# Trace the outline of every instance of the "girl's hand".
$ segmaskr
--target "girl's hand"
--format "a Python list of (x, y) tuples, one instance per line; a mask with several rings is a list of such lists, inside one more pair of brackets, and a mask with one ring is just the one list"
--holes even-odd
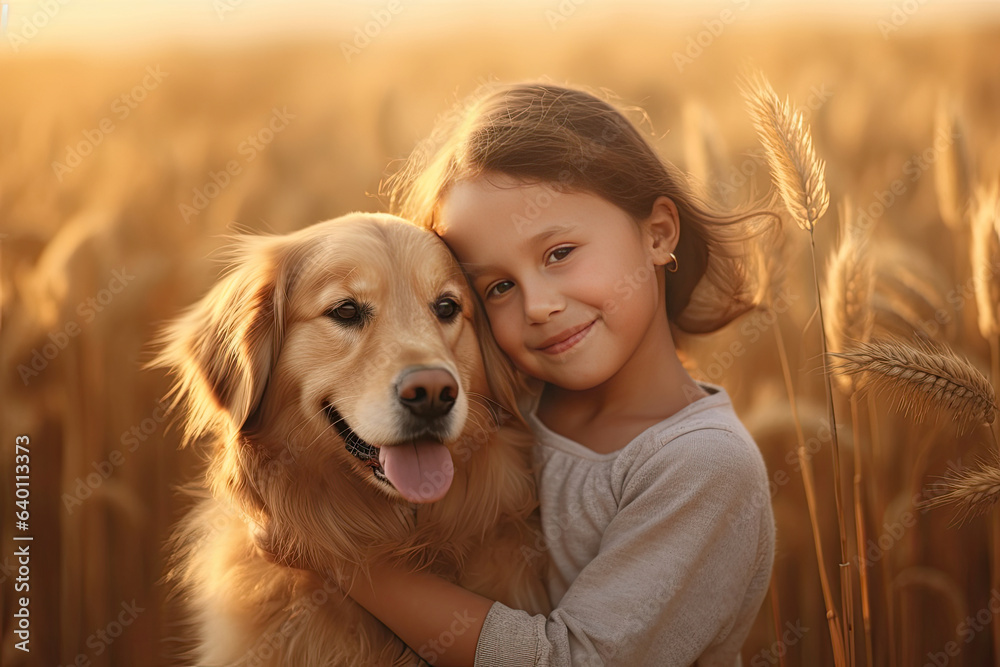
[(476, 649), (483, 623), (494, 601), (455, 585), (436, 575), (425, 572), (412, 572), (394, 563), (376, 563), (370, 567), (370, 580), (360, 573), (346, 593), (382, 622), (423, 658), (436, 667), (470, 667), (474, 665)]

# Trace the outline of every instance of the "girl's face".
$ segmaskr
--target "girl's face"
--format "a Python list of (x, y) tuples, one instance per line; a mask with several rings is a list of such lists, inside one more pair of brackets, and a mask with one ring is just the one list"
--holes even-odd
[[(496, 342), (518, 368), (536, 378), (573, 391), (595, 387), (615, 375), (651, 337), (649, 332), (667, 332), (662, 269), (673, 243), (665, 243), (655, 226), (637, 224), (626, 212), (598, 196), (587, 193), (560, 193), (543, 184), (529, 185), (504, 175), (492, 174), (488, 177), (454, 183), (441, 205), (439, 233), (460, 261), (485, 305)], [(669, 205), (676, 222), (676, 209)]]

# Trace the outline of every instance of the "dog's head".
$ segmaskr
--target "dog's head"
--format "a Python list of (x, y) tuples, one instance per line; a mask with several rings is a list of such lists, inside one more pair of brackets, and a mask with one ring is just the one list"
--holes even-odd
[(226, 479), (227, 492), (252, 505), (264, 505), (260, 468), (279, 460), (296, 482), (346, 469), (363, 484), (412, 502), (431, 502), (444, 496), (452, 480), (454, 446), (470, 428), (495, 429), (506, 413), (519, 418), (515, 396), (524, 387), (493, 340), (483, 313), (450, 251), (436, 236), (390, 215), (352, 214), (283, 236), (239, 236), (229, 272), (208, 294), (165, 331), (155, 365), (169, 367), (176, 376), (175, 398), (187, 404), (186, 439), (209, 434), (224, 439)]

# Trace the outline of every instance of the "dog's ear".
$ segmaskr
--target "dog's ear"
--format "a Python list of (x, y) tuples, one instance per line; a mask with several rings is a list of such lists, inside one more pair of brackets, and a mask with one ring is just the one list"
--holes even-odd
[(538, 382), (516, 368), (499, 347), (491, 331), (489, 322), (481, 301), (473, 296), (474, 308), (474, 323), (483, 360), (484, 369), (493, 399), (499, 403), (501, 407), (524, 425), (527, 426), (518, 401), (539, 388)]
[(157, 342), (159, 352), (149, 367), (167, 367), (176, 378), (171, 392), (173, 404), (186, 403), (185, 443), (206, 434), (230, 435), (241, 430), (259, 405), (281, 342), (287, 281), (287, 262), (281, 237), (240, 236), (230, 253), (231, 265), (226, 275), (198, 302), (165, 328)]

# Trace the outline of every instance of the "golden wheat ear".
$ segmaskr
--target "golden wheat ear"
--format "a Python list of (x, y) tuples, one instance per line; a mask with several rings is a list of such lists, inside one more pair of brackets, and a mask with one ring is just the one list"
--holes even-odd
[[(874, 261), (868, 247), (872, 236), (872, 225), (862, 224), (852, 216), (850, 200), (845, 198), (840, 210), (841, 220), (841, 240), (827, 267), (826, 280), (826, 289), (823, 296), (826, 313), (827, 337), (829, 348), (837, 352), (844, 352), (848, 345), (867, 342), (874, 332), (875, 312), (873, 306), (874, 291), (876, 279)], [(853, 376), (841, 373), (835, 376), (839, 387), (849, 396), (854, 390)]]
[(951, 505), (955, 505), (956, 513), (951, 522), (952, 527), (959, 527), (967, 521), (992, 509), (1000, 498), (1000, 459), (994, 454), (991, 461), (980, 461), (977, 468), (953, 470), (932, 487), (936, 495), (917, 504), (917, 509), (932, 509)]
[(750, 114), (764, 150), (774, 183), (785, 205), (800, 228), (810, 232), (829, 207), (829, 196), (825, 181), (825, 163), (816, 156), (809, 130), (801, 111), (794, 110), (788, 98), (780, 100), (765, 76), (759, 70), (747, 68), (737, 83), (747, 103)]
[(944, 344), (918, 339), (911, 342), (891, 339), (875, 339), (862, 343), (843, 353), (832, 353), (828, 355), (840, 361), (836, 372), (853, 375), (860, 374), (859, 389), (872, 388), (880, 393), (885, 392), (895, 401), (895, 406), (908, 415), (912, 414), (918, 420), (937, 409), (950, 411), (960, 435), (973, 426), (994, 423), (998, 409), (995, 392), (988, 379), (968, 360), (960, 357)]
[(230, 251), (231, 265), (224, 277), (198, 302), (185, 311), (181, 317), (166, 326), (154, 343), (158, 351), (148, 368), (167, 368), (175, 380), (169, 395), (173, 408), (183, 403), (186, 407), (184, 443), (208, 434), (225, 434), (241, 430), (261, 400), (280, 343), (284, 307), (285, 281), (279, 241), (272, 237), (238, 237)]

